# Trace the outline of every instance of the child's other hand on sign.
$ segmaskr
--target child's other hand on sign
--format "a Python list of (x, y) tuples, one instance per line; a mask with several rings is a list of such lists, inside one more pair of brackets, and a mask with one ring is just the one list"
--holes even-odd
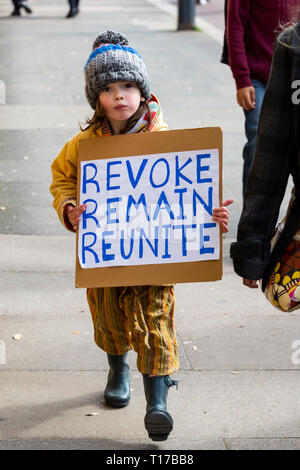
[(74, 206), (70, 204), (68, 204), (66, 208), (66, 214), (71, 225), (74, 231), (76, 231), (78, 227), (82, 213), (86, 210), (86, 206), (85, 204), (77, 206)]
[(221, 226), (223, 234), (224, 233), (228, 232), (228, 224), (229, 220), (230, 212), (227, 207), (229, 205), (233, 203), (233, 199), (227, 199), (222, 203), (221, 207), (220, 207), (213, 209), (212, 215), (212, 219), (213, 221), (219, 223)]

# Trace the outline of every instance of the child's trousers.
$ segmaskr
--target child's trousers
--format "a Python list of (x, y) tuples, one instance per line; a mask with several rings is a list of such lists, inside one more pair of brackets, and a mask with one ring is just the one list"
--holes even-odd
[(174, 323), (174, 286), (133, 286), (131, 287), (92, 288), (87, 289), (87, 298), (93, 319), (95, 340), (96, 344), (107, 353), (115, 355), (120, 355), (132, 349), (137, 352), (137, 368), (142, 374), (161, 375), (169, 375), (179, 369), (177, 342)]

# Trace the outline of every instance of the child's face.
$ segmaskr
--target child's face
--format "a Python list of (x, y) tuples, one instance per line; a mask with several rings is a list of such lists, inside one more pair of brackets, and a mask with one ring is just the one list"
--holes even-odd
[(105, 114), (112, 126), (122, 127), (126, 122), (138, 109), (141, 101), (146, 101), (141, 95), (140, 91), (136, 84), (129, 82), (116, 82), (114, 83), (109, 83), (99, 95), (100, 102)]

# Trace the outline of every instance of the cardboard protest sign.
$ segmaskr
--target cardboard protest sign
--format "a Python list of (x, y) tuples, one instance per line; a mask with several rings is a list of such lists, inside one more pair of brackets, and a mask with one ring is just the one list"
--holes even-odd
[(220, 205), (221, 190), (222, 132), (220, 128), (202, 128), (198, 129), (115, 136), (82, 140), (79, 144), (78, 179), (78, 204), (86, 204), (87, 208), (82, 216), (77, 236), (76, 287), (86, 287), (161, 284), (219, 280), (222, 274), (222, 258), (220, 227), (211, 218), (213, 208)]

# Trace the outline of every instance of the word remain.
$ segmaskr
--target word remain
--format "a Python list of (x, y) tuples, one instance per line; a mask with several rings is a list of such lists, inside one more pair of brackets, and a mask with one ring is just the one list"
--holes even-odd
[[(133, 217), (138, 215), (148, 221), (157, 221), (162, 214), (170, 219), (170, 221), (179, 220), (185, 220), (189, 216), (197, 217), (198, 215), (203, 217), (203, 209), (211, 216), (213, 208), (212, 187), (207, 187), (207, 197), (205, 201), (195, 189), (192, 189), (191, 194), (186, 195), (188, 189), (184, 188), (175, 189), (173, 194), (177, 195), (177, 200), (171, 205), (164, 191), (159, 194), (156, 203), (147, 204), (147, 198), (145, 193), (141, 193), (138, 198), (134, 198), (133, 195), (115, 197), (106, 199), (103, 204), (98, 205), (97, 201), (91, 198), (83, 200), (83, 204), (87, 204), (87, 209), (82, 215), (82, 225), (83, 231), (93, 226), (99, 228), (102, 220), (105, 225), (129, 223)], [(185, 202), (185, 195), (189, 196), (187, 200), (191, 202)], [(200, 210), (197, 209), (200, 204)]]

